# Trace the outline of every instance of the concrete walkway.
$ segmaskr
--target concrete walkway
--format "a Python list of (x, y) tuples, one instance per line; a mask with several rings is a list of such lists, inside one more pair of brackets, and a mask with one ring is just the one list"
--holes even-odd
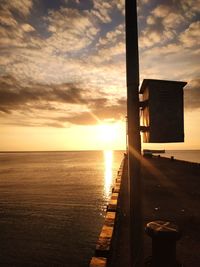
[[(200, 267), (200, 165), (171, 159), (161, 158), (143, 159), (142, 162), (142, 179), (144, 187), (143, 197), (144, 225), (148, 222), (161, 219), (174, 222), (182, 229), (183, 235), (181, 239), (177, 244), (177, 259), (187, 267)], [(120, 196), (120, 203), (118, 216), (114, 238), (112, 254), (109, 265), (111, 267), (130, 267), (130, 257), (129, 240), (130, 236), (129, 227), (129, 196), (127, 172), (127, 163), (126, 161), (125, 171), (122, 180)], [(151, 254), (151, 239), (144, 233), (144, 256), (146, 260)]]

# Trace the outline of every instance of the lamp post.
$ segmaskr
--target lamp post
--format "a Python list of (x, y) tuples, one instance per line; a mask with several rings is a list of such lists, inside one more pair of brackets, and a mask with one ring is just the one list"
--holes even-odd
[(137, 14), (137, 0), (125, 0), (125, 5), (126, 37), (126, 70), (127, 92), (127, 104), (128, 126), (128, 167), (130, 195), (130, 233), (131, 263), (131, 267), (136, 267), (142, 266), (143, 237), (143, 222), (142, 217), (141, 198), (141, 186), (140, 167), (141, 147), (139, 123), (139, 69), (138, 46)]

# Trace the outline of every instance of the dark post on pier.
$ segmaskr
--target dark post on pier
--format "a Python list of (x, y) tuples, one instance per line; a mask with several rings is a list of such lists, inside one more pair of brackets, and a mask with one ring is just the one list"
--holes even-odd
[(128, 166), (130, 193), (130, 220), (131, 230), (130, 228), (131, 238), (130, 244), (131, 252), (131, 267), (136, 267), (142, 266), (142, 257), (143, 237), (142, 239), (143, 228), (141, 206), (141, 187), (140, 166), (141, 144), (140, 138), (139, 117), (139, 70), (138, 47), (137, 13), (137, 0), (125, 0), (126, 24), (126, 69), (127, 77), (126, 75), (127, 83), (127, 104), (128, 126)]

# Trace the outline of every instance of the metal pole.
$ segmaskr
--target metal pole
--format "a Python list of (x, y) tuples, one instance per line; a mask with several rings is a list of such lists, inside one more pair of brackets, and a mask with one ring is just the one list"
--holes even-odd
[(138, 47), (137, 13), (137, 0), (125, 0), (126, 24), (126, 56), (127, 90), (127, 104), (128, 126), (128, 167), (130, 190), (130, 233), (131, 263), (131, 267), (141, 267), (143, 263), (142, 255), (143, 249), (143, 225), (141, 203), (141, 189), (140, 166), (141, 146), (139, 124), (139, 95), (138, 91), (139, 87), (139, 70)]

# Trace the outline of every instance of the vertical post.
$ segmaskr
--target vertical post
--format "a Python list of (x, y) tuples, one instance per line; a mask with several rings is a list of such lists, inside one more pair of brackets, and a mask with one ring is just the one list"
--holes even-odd
[(142, 267), (143, 235), (143, 224), (141, 206), (141, 190), (140, 167), (141, 143), (140, 139), (139, 120), (139, 69), (138, 46), (137, 14), (137, 0), (125, 0), (125, 9), (126, 17), (125, 15), (126, 25), (126, 56), (127, 90), (127, 104), (128, 126), (128, 167), (130, 190), (130, 233), (131, 263), (131, 267)]

